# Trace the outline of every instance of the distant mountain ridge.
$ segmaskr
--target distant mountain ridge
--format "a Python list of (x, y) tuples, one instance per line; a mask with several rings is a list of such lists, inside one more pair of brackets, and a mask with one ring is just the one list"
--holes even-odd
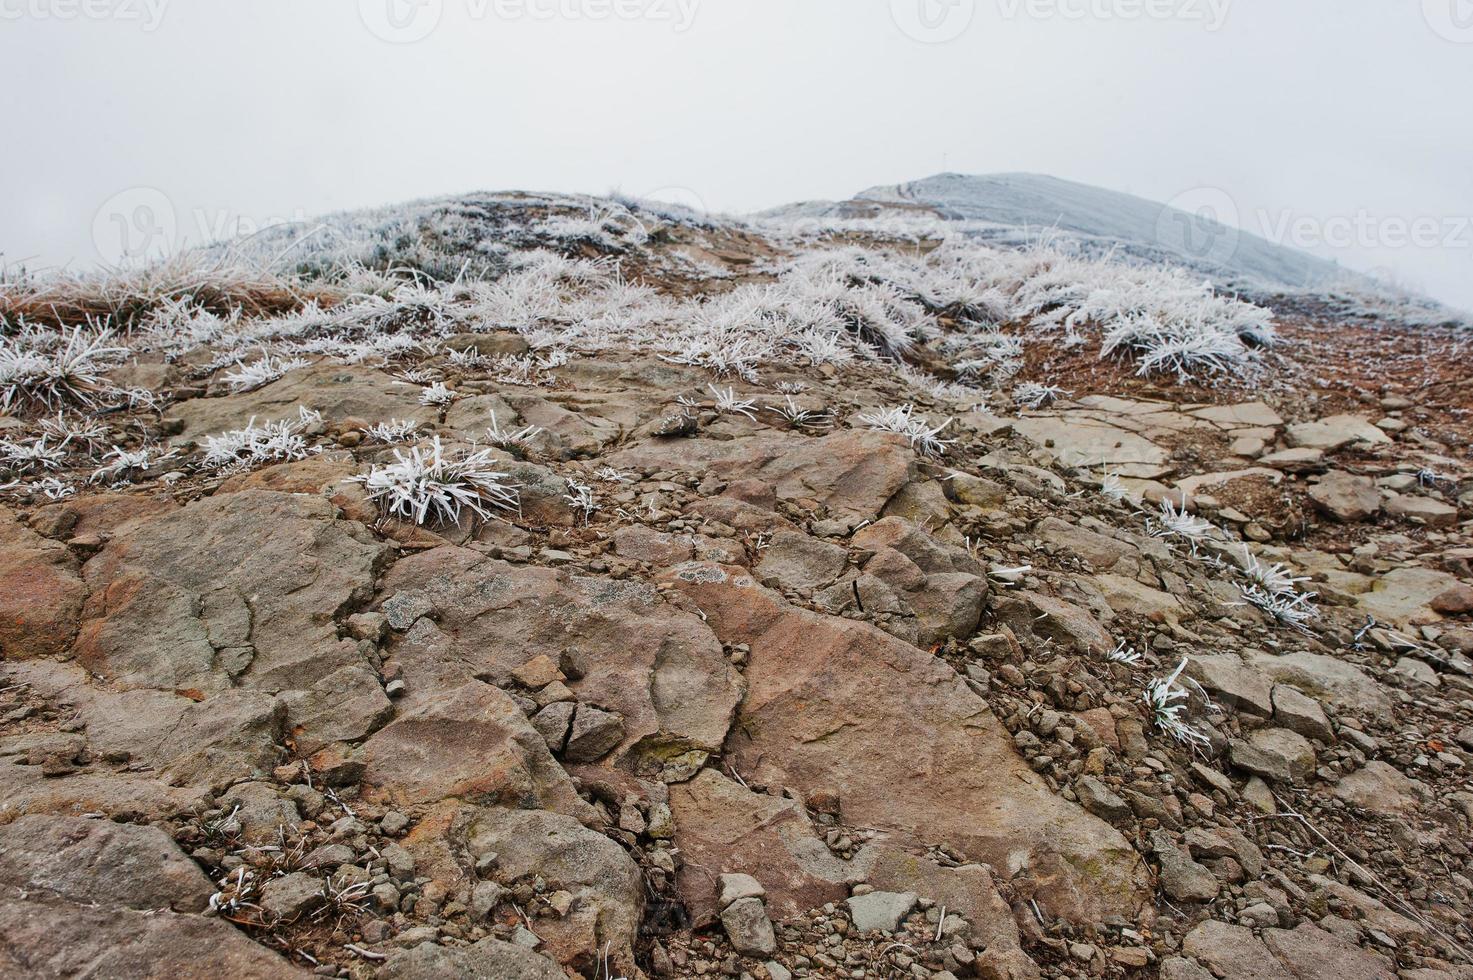
[(772, 212), (786, 216), (883, 217), (888, 212), (924, 211), (946, 220), (980, 223), (988, 227), (976, 229), (982, 237), (1016, 241), (1054, 230), (1076, 239), (1092, 251), (1112, 249), (1150, 262), (1165, 262), (1198, 270), (1224, 284), (1287, 289), (1318, 289), (1363, 279), (1341, 266), (1222, 223), (1213, 214), (1218, 192), (1203, 192), (1184, 203), (1202, 205), (1193, 213), (1136, 196), (1039, 174), (1017, 173), (978, 175), (944, 173), (914, 181), (868, 188), (845, 202), (804, 202)]

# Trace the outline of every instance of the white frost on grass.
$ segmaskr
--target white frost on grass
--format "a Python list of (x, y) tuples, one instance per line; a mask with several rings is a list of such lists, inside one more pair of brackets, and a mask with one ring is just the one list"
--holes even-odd
[(494, 509), (517, 510), (521, 504), (517, 487), (505, 482), (509, 474), (493, 469), (492, 450), (485, 450), (447, 455), (437, 435), (429, 447), (413, 447), (407, 455), (399, 449), (394, 449), (395, 463), (373, 467), (369, 473), (353, 478), (363, 484), (370, 499), (377, 503), (385, 515), (412, 521), (418, 525), (457, 523), (466, 509), (482, 519), (488, 519)]
[(923, 416), (916, 416), (913, 404), (905, 404), (900, 406), (883, 409), (868, 413), (863, 413), (858, 417), (872, 430), (890, 432), (904, 436), (915, 451), (923, 455), (940, 457), (952, 441), (940, 439), (939, 435), (954, 419), (949, 419), (933, 427)]

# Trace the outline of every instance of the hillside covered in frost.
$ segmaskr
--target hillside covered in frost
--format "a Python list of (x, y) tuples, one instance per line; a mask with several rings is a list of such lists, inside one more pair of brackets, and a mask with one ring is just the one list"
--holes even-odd
[[(683, 977), (1293, 977), (1472, 977), (1473, 554), (1469, 331), (1412, 300), (1316, 288), (1241, 290), (1145, 251), (1095, 247), (1140, 214), (1053, 186), (1011, 187), (1007, 211), (962, 179), (934, 178), (849, 202), (735, 219), (643, 201), (518, 193), (462, 195), (275, 228), (149, 267), (96, 274), (9, 275), (0, 286), (0, 969), (6, 976)], [(1056, 206), (1063, 235), (1003, 234)]]

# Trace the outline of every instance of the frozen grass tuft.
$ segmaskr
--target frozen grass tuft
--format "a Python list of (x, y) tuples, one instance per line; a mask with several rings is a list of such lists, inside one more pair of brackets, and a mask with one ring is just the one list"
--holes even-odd
[(418, 423), (412, 420), (391, 419), (386, 422), (379, 422), (365, 429), (367, 436), (377, 442), (389, 444), (411, 441), (418, 432)]
[(751, 420), (756, 420), (756, 399), (738, 399), (735, 394), (733, 388), (721, 389), (710, 383), (707, 388), (714, 394), (716, 409), (721, 413), (739, 414)]
[(15, 473), (26, 473), (43, 470), (58, 470), (66, 458), (65, 442), (58, 445), (48, 445), (46, 436), (42, 435), (39, 439), (25, 442), (0, 440), (0, 462)]
[(135, 450), (127, 450), (114, 446), (103, 458), (103, 465), (95, 470), (90, 479), (92, 483), (108, 483), (131, 482), (160, 463), (177, 457), (177, 450), (162, 451), (156, 447), (145, 446)]
[(1148, 521), (1149, 533), (1155, 537), (1181, 537), (1194, 545), (1216, 532), (1215, 527), (1210, 522), (1188, 512), (1185, 499), (1180, 509), (1176, 508), (1169, 500), (1162, 500), (1157, 521)]
[(1192, 693), (1179, 684), (1178, 680), (1188, 661), (1184, 659), (1168, 677), (1154, 679), (1144, 688), (1143, 697), (1156, 728), (1194, 751), (1210, 745), (1209, 737), (1193, 727), (1182, 717)]
[(931, 426), (926, 419), (915, 415), (913, 405), (906, 404), (859, 415), (860, 420), (874, 430), (896, 433), (905, 437), (915, 451), (924, 455), (936, 457), (942, 456), (952, 441), (939, 439), (939, 435), (954, 419), (948, 419), (939, 425)]
[(483, 519), (489, 518), (493, 509), (518, 510), (521, 503), (516, 486), (506, 483), (507, 473), (494, 470), (491, 449), (447, 456), (437, 435), (429, 448), (414, 447), (407, 456), (399, 449), (394, 449), (395, 463), (373, 467), (369, 473), (355, 478), (364, 485), (370, 499), (378, 504), (385, 515), (410, 520), (419, 525), (457, 523), (466, 509)]
[(421, 392), (419, 402), (422, 406), (442, 408), (448, 406), (455, 401), (457, 397), (456, 393), (445, 385), (443, 381), (435, 381)]
[(1272, 592), (1255, 583), (1238, 587), (1247, 603), (1261, 610), (1278, 623), (1306, 634), (1312, 632), (1309, 624), (1320, 614), (1311, 604), (1317, 593), (1288, 591)]
[(1036, 382), (1025, 382), (1013, 390), (1013, 402), (1023, 408), (1035, 410), (1053, 402), (1058, 398), (1069, 394), (1062, 387), (1055, 385), (1043, 385)]
[(32, 329), (23, 324), (20, 332), (13, 336), (0, 336), (0, 411), (37, 405), (52, 409), (68, 402), (93, 408), (112, 389), (103, 380), (104, 372), (119, 363), (130, 352), (126, 347), (114, 346), (111, 331), (98, 327), (77, 327), (68, 332), (57, 333)]
[(307, 442), (302, 433), (311, 426), (321, 421), (321, 414), (299, 405), (297, 418), (270, 422), (258, 427), (253, 416), (244, 428), (206, 437), (204, 465), (209, 468), (222, 471), (233, 471), (246, 469), (263, 464), (304, 459), (309, 453)]
[(541, 427), (533, 425), (527, 425), (519, 429), (503, 429), (499, 425), (495, 411), (491, 410), (491, 425), (484, 431), (489, 444), (505, 450), (515, 449), (524, 453), (531, 449), (531, 440), (543, 431)]
[(307, 366), (309, 363), (306, 359), (298, 357), (279, 357), (264, 351), (259, 359), (249, 364), (240, 364), (235, 370), (224, 375), (223, 379), (230, 387), (232, 393), (247, 392), (263, 386), (281, 378), (290, 371)]

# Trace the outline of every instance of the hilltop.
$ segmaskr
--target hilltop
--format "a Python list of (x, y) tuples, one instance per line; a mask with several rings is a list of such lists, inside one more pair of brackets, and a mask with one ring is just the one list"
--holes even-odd
[(905, 205), (729, 218), (631, 199), (488, 192), (323, 218), (122, 273), (14, 278), (0, 285), (0, 959), (9, 976), (690, 977), (1457, 977), (1473, 976), (1473, 792), (1473, 430), (1467, 329), (1329, 291), (1269, 289), (1248, 296), (1178, 266), (1087, 244), (1130, 207), (1077, 210), (1077, 240), (991, 236), (976, 223), (1025, 224), (1055, 204), (969, 210), (967, 182), (938, 177), (867, 197)]

